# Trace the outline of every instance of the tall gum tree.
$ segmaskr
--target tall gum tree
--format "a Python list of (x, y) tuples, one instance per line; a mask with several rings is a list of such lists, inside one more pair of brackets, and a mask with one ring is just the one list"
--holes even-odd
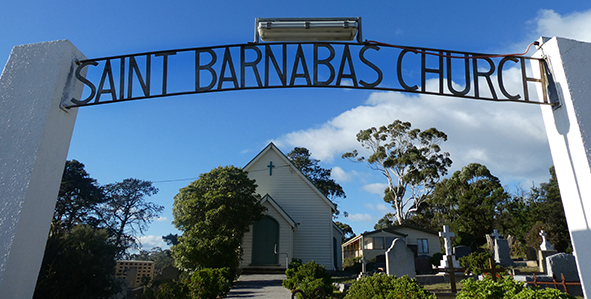
[(440, 144), (447, 140), (447, 135), (435, 128), (431, 128), (424, 131), (411, 127), (411, 123), (397, 120), (390, 124), (377, 128), (373, 127), (359, 132), (356, 136), (362, 147), (369, 151), (371, 155), (367, 158), (359, 155), (357, 150), (343, 154), (342, 157), (357, 162), (367, 162), (371, 168), (382, 173), (387, 179), (388, 187), (385, 191), (384, 201), (391, 204), (394, 211), (393, 215), (398, 224), (402, 224), (426, 201), (441, 177), (447, 174), (447, 169), (452, 163), (448, 152), (441, 152)]

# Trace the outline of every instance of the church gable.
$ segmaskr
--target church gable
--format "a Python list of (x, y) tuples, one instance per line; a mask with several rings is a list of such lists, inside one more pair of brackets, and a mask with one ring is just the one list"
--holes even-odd
[(313, 185), (307, 177), (302, 174), (274, 144), (272, 142), (251, 161), (243, 168), (248, 172), (251, 179), (255, 179), (258, 186), (258, 190), (259, 194), (270, 194), (279, 203), (283, 206), (282, 197), (277, 193), (299, 195), (306, 194), (306, 197), (314, 197), (320, 202), (329, 207), (332, 211), (336, 210), (336, 206)]

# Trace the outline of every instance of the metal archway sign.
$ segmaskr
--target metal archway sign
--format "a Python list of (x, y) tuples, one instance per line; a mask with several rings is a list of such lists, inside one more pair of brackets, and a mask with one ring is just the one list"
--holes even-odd
[[(86, 87), (82, 98), (65, 98), (61, 106), (67, 108), (133, 100), (222, 91), (304, 87), (364, 89), (416, 93), (484, 100), (544, 104), (552, 104), (546, 94), (532, 100), (529, 92), (536, 87), (528, 85), (542, 84), (545, 93), (548, 80), (547, 71), (538, 78), (528, 74), (529, 64), (537, 64), (542, 69), (546, 69), (544, 60), (516, 55), (494, 55), (436, 49), (398, 46), (375, 42), (356, 43), (346, 42), (279, 42), (275, 43), (248, 43), (150, 52), (93, 59), (79, 61), (75, 73), (75, 78)], [(509, 67), (518, 68), (520, 88), (508, 88), (505, 79)], [(437, 79), (436, 87), (429, 88), (426, 82), (431, 79)], [(87, 72), (96, 75), (84, 77)], [(459, 87), (453, 82), (460, 82), (463, 86)]]

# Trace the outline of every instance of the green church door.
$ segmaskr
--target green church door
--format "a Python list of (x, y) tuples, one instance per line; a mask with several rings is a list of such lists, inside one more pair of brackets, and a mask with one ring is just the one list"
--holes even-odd
[(277, 221), (271, 217), (265, 215), (261, 220), (254, 224), (253, 229), (253, 240), (252, 263), (254, 265), (277, 265), (278, 263), (279, 237), (279, 225)]

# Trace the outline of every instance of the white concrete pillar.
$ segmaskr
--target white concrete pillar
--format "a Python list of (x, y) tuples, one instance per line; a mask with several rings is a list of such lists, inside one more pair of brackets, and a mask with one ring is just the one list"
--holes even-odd
[[(591, 297), (591, 119), (591, 44), (567, 39), (554, 37), (550, 39), (542, 38), (540, 48), (534, 57), (546, 57), (556, 85), (561, 106), (554, 109), (549, 106), (542, 106), (542, 113), (565, 212), (577, 262), (579, 274), (582, 281), (585, 298)], [(541, 88), (537, 93), (542, 94)]]
[(51, 221), (77, 112), (76, 108), (65, 111), (60, 109), (61, 98), (81, 97), (83, 85), (74, 78), (75, 61), (85, 58), (69, 41), (63, 40), (14, 47), (0, 78), (0, 298), (32, 298), (41, 264)]

